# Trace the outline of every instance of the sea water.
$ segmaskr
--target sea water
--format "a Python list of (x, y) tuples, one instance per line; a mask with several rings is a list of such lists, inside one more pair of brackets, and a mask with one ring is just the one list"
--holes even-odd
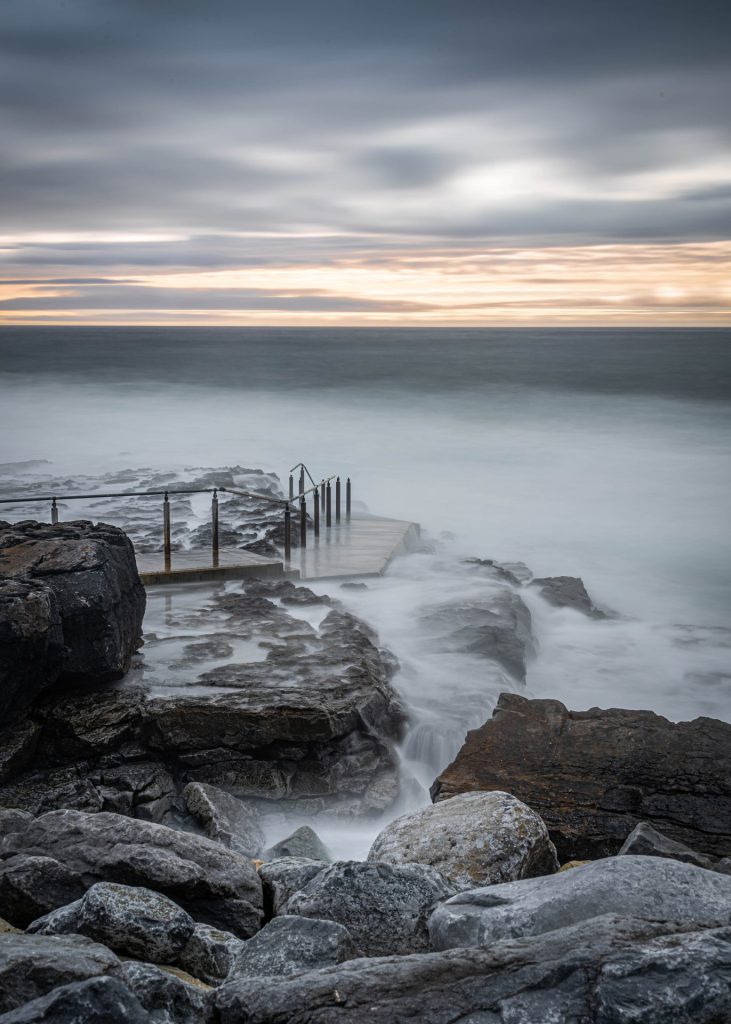
[[(426, 651), (419, 611), (475, 585), (460, 560), (466, 556), (524, 561), (536, 575), (581, 575), (594, 601), (619, 615), (608, 621), (589, 620), (570, 610), (550, 608), (534, 591), (525, 590), (539, 647), (522, 693), (559, 699), (575, 710), (606, 705), (650, 709), (677, 721), (703, 715), (731, 720), (731, 333), (720, 330), (453, 330), (165, 328), (2, 328), (0, 337), (0, 463), (48, 460), (43, 466), (5, 466), (0, 484), (50, 473), (69, 478), (142, 468), (180, 470), (240, 464), (277, 472), (285, 485), (290, 466), (305, 460), (316, 479), (336, 472), (353, 479), (354, 496), (375, 513), (418, 521), (437, 545), (434, 552), (402, 559), (363, 592), (336, 589), (336, 596), (374, 625), (402, 663), (396, 682), (417, 722), (402, 755), (422, 787), (455, 755), (466, 729), (487, 718), (503, 682), (488, 677), (468, 656), (435, 657)], [(460, 711), (450, 728), (440, 728), (440, 702)], [(316, 590), (334, 593), (333, 583), (316, 585)]]

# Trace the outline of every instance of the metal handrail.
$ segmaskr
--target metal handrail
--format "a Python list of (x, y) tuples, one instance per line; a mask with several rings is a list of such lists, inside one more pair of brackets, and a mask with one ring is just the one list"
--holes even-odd
[[(332, 526), (331, 501), (331, 481), (335, 479), (335, 513), (336, 523), (340, 523), (340, 477), (336, 474), (326, 477), (318, 485), (303, 462), (292, 468), (301, 468), (299, 495), (293, 496), (293, 479), (290, 472), (289, 486), (290, 498), (281, 498), (225, 486), (190, 489), (174, 489), (76, 494), (29, 495), (0, 498), (0, 505), (13, 505), (43, 502), (51, 502), (51, 525), (58, 525), (58, 513), (57, 502), (110, 498), (129, 497), (163, 496), (163, 544), (165, 571), (171, 572), (171, 525), (169, 495), (212, 494), (212, 558), (215, 568), (219, 563), (218, 492), (267, 501), (284, 508), (285, 562), (289, 564), (291, 557), (291, 505), (297, 510), (298, 503), (300, 518), (300, 545), (306, 548), (307, 517), (306, 496), (313, 493), (313, 525), (315, 538), (319, 538), (320, 510), (326, 513), (326, 527)], [(346, 488), (346, 520), (351, 518), (351, 480), (347, 477)], [(304, 490), (304, 475), (305, 471), (313, 486)]]

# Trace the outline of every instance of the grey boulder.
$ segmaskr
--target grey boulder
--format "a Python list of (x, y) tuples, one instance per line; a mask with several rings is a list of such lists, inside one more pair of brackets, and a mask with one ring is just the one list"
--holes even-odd
[[(69, 908), (63, 908), (66, 912), (65, 926), (107, 946), (120, 954), (156, 963), (171, 963), (186, 945), (194, 930), (194, 922), (190, 915), (167, 897), (144, 887), (133, 887), (117, 883), (101, 882), (92, 886), (78, 903)], [(64, 911), (57, 911), (54, 922), (56, 935), (59, 928), (59, 916)]]
[(534, 935), (562, 928), (609, 913), (624, 914), (646, 919), (680, 922), (687, 927), (724, 925), (731, 922), (731, 878), (678, 862), (659, 858), (637, 856), (605, 858), (552, 876), (507, 883), (460, 894), (440, 906), (429, 919), (429, 931), (432, 947), (437, 950), (484, 945), (507, 939)]
[(185, 788), (183, 794), (188, 812), (198, 821), (210, 838), (250, 858), (258, 857), (265, 845), (265, 837), (255, 809), (216, 786), (199, 782), (191, 782)]
[(503, 941), (487, 947), (408, 956), (355, 960), (331, 968), (292, 977), (234, 980), (219, 988), (212, 997), (217, 1024), (370, 1024), (404, 1024), (405, 1020), (427, 1024), (645, 1024), (718, 1024), (731, 1020), (731, 928), (663, 934), (661, 925), (609, 915), (561, 930), (520, 940)]
[(543, 820), (526, 805), (508, 793), (495, 791), (463, 794), (396, 819), (378, 834), (367, 859), (395, 864), (417, 863), (430, 865), (438, 870), (459, 890), (473, 889), (480, 886), (549, 874), (559, 869), (556, 853)]
[[(86, 888), (101, 880), (147, 887), (168, 896), (197, 920), (232, 931), (240, 937), (247, 938), (259, 929), (263, 911), (261, 882), (250, 860), (206, 838), (174, 830), (164, 826), (105, 812), (93, 814), (76, 811), (51, 811), (34, 820), (23, 833), (6, 836), (0, 843), (0, 856), (19, 854), (34, 856), (48, 854), (82, 877)], [(67, 904), (70, 900), (59, 890), (56, 906)]]
[(229, 932), (207, 925), (198, 923), (184, 948), (177, 957), (176, 964), (191, 975), (207, 984), (216, 985), (229, 973), (238, 952), (245, 943)]
[(243, 944), (234, 961), (229, 978), (269, 976), (283, 976), (320, 969), (353, 958), (358, 955), (349, 932), (344, 926), (333, 921), (291, 916), (282, 916), (272, 920), (255, 936)]
[(0, 1024), (150, 1024), (151, 1019), (136, 997), (124, 983), (114, 977), (97, 977), (85, 981), (63, 985), (54, 989), (46, 995), (32, 1000), (17, 1009), (0, 1016)]
[(296, 892), (302, 889), (317, 875), (328, 866), (326, 862), (300, 857), (283, 857), (262, 864), (259, 868), (259, 875), (262, 882), (265, 906), (269, 914), (274, 916), (280, 913), (291, 896)]
[(348, 929), (355, 944), (365, 956), (385, 956), (424, 951), (428, 949), (427, 920), (435, 905), (455, 894), (455, 888), (437, 871), (429, 866), (413, 864), (394, 866), (377, 862), (346, 861), (333, 863), (314, 877), (302, 890), (291, 897), (285, 907), (285, 914), (336, 921)]
[(265, 859), (270, 860), (289, 857), (307, 858), (311, 860), (326, 862), (331, 862), (332, 858), (328, 850), (319, 838), (313, 829), (308, 826), (302, 826), (289, 836), (270, 847), (264, 854)]
[(0, 1014), (47, 993), (58, 986), (100, 975), (120, 975), (121, 966), (118, 957), (107, 948), (82, 936), (44, 936), (0, 933)]
[(25, 927), (31, 922), (55, 908), (73, 902), (82, 895), (86, 887), (79, 873), (67, 865), (49, 856), (37, 855), (26, 856), (21, 854), (0, 862), (0, 914), (18, 927)]
[(207, 988), (196, 983), (194, 979), (187, 981), (168, 970), (163, 970), (153, 964), (129, 960), (122, 965), (122, 973), (124, 980), (143, 1008), (157, 1024), (186, 1024), (203, 1020), (207, 999)]

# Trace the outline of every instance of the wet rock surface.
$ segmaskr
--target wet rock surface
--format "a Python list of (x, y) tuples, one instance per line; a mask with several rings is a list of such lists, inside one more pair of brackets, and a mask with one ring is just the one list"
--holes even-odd
[(419, 863), (433, 866), (459, 890), (473, 889), (484, 885), (549, 874), (558, 869), (556, 853), (544, 823), (534, 811), (506, 792), (464, 794), (401, 817), (390, 823), (376, 838), (368, 855), (368, 861), (382, 861), (392, 864)]
[(502, 884), (462, 893), (441, 905), (428, 920), (431, 946), (437, 950), (493, 944), (498, 941), (549, 932), (606, 914), (625, 914), (639, 918), (678, 922), (687, 927), (710, 927), (731, 923), (731, 878), (678, 862), (659, 858), (638, 856), (605, 858), (552, 876)]
[(596, 607), (590, 597), (582, 580), (576, 577), (560, 576), (556, 577), (533, 578), (529, 585), (537, 589), (541, 595), (547, 602), (555, 607), (564, 608), (570, 608), (594, 619), (603, 619), (608, 617), (606, 613)]
[[(66, 810), (50, 812), (34, 820), (24, 832), (7, 835), (0, 843), (0, 857), (7, 858), (17, 854), (40, 856), (41, 849), (81, 877), (86, 888), (100, 881), (111, 881), (133, 886), (143, 886), (167, 896), (189, 913), (196, 920), (232, 931), (240, 937), (247, 937), (259, 929), (262, 915), (262, 893), (260, 880), (249, 860), (211, 840), (157, 825), (106, 812), (94, 814)], [(59, 889), (57, 907), (68, 902)]]
[(343, 925), (330, 920), (323, 920), (294, 916), (281, 916), (272, 920), (255, 936), (242, 945), (236, 956), (227, 980), (254, 977), (286, 976), (324, 968), (358, 956), (358, 952), (348, 931)]
[(373, 862), (350, 862), (335, 862), (315, 876), (305, 887), (290, 898), (284, 908), (285, 914), (335, 921), (347, 928), (356, 946), (366, 956), (381, 956), (426, 951), (428, 947), (427, 921), (436, 904), (454, 894), (455, 890), (439, 872), (428, 866), (413, 864), (397, 866)]
[[(367, 813), (388, 807), (398, 793), (398, 766), (393, 747), (406, 715), (391, 685), (394, 660), (377, 646), (377, 637), (364, 623), (306, 589), (285, 581), (250, 581), (222, 589), (203, 606), (181, 611), (171, 627), (180, 631), (205, 629), (213, 622), (246, 651), (220, 661), (220, 643), (213, 652), (200, 640), (183, 646), (178, 639), (149, 638), (151, 663), (131, 676), (140, 684), (47, 696), (30, 709), (23, 734), (0, 739), (0, 750), (8, 750), (9, 767), (0, 786), (0, 807), (23, 807), (37, 814), (60, 807), (121, 813), (161, 823), (183, 816), (217, 838), (248, 853), (261, 852), (252, 821), (247, 839), (241, 812), (230, 796), (306, 806), (308, 811), (348, 804), (351, 813)], [(191, 816), (182, 793), (191, 782), (214, 790), (190, 789), (199, 814)], [(314, 609), (316, 627), (288, 609)], [(210, 798), (215, 789), (222, 790), (216, 812)]]
[(127, 536), (115, 527), (79, 522), (55, 526), (29, 521), (12, 525), (0, 521), (0, 714), (5, 723), (25, 710), (39, 694), (61, 680), (74, 679), (90, 685), (122, 676), (128, 669), (132, 655), (139, 646), (146, 596), (137, 572), (133, 548)]
[(535, 651), (532, 633), (530, 612), (519, 594), (510, 586), (502, 586), (469, 600), (451, 602), (431, 607), (423, 614), (423, 625), (430, 629), (432, 636), (430, 645), (433, 650), (462, 652), (495, 662), (518, 681), (525, 681), (528, 661)]
[(484, 949), (463, 949), (412, 956), (354, 960), (332, 968), (289, 978), (270, 979), (265, 987), (255, 980), (235, 980), (218, 989), (212, 999), (215, 1024), (281, 1024), (362, 1024), (373, 1021), (376, 1006), (379, 1024), (401, 1024), (405, 1020), (427, 1021), (431, 1024), (534, 1024), (551, 1021), (581, 1021), (590, 1024), (616, 1024), (621, 1020), (671, 1024), (691, 1020), (696, 1024), (719, 1024), (731, 1015), (731, 927), (702, 931), (668, 929), (672, 934), (662, 935), (662, 926), (631, 918), (608, 915), (590, 922), (525, 939), (500, 942)]
[(439, 775), (432, 788), (432, 799), (442, 800), (463, 792), (508, 789), (544, 818), (561, 860), (588, 859), (615, 854), (639, 820), (648, 821), (670, 838), (709, 856), (723, 857), (731, 846), (731, 725), (705, 717), (675, 724), (651, 712), (610, 709), (572, 712), (556, 700), (530, 700), (515, 694), (503, 693), (490, 721), (470, 733), (455, 760)]

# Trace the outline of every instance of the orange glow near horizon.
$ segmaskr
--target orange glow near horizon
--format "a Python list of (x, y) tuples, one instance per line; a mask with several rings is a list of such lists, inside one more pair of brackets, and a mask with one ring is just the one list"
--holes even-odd
[[(404, 248), (397, 253), (377, 251), (320, 262), (213, 270), (155, 270), (120, 267), (100, 278), (106, 292), (114, 292), (109, 307), (84, 306), (84, 299), (94, 295), (94, 285), (83, 290), (57, 280), (65, 275), (56, 268), (29, 284), (29, 274), (18, 275), (17, 285), (8, 275), (0, 288), (0, 324), (246, 325), (319, 326), (541, 326), (560, 325), (731, 326), (731, 242), (676, 244), (629, 244), (536, 248)], [(9, 309), (3, 303), (20, 299), (27, 308)], [(151, 309), (133, 298), (149, 292)], [(64, 308), (53, 309), (53, 299), (63, 300)], [(99, 277), (98, 271), (86, 267), (86, 274)], [(251, 295), (257, 300), (247, 308)]]

